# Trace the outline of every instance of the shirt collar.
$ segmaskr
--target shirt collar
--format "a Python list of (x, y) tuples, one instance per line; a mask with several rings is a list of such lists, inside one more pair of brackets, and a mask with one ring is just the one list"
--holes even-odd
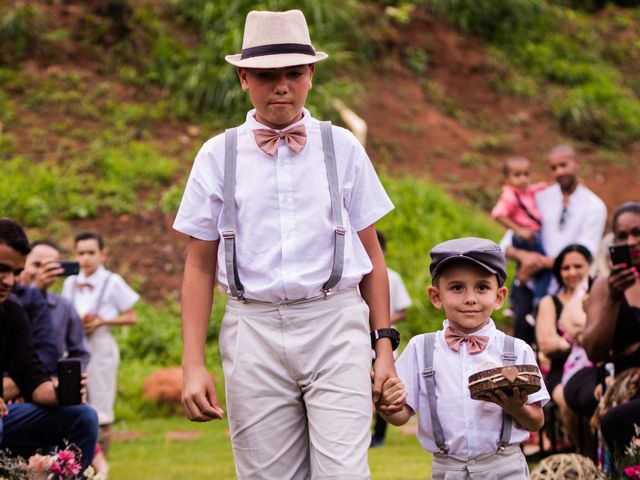
[[(255, 117), (256, 113), (256, 109), (251, 109), (247, 114), (246, 118), (246, 122), (250, 130), (258, 129), (271, 128), (258, 122)], [(303, 115), (301, 119), (294, 123), (279, 131), (286, 131), (294, 127), (302, 124), (308, 127), (307, 123), (311, 116), (309, 111), (305, 107), (302, 110)]]
[(87, 277), (82, 271), (78, 274), (77, 279), (79, 282), (88, 283), (95, 287), (103, 278), (107, 270), (101, 264), (95, 272)]
[[(488, 323), (479, 330), (471, 334), (474, 335), (483, 335), (491, 337), (496, 330), (496, 327), (494, 322), (490, 317)], [(443, 322), (443, 332), (449, 326), (449, 322), (446, 318)]]

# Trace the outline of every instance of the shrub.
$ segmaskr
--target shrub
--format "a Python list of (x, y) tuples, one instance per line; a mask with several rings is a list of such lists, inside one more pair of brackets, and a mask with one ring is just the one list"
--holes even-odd
[(33, 5), (23, 5), (7, 9), (0, 7), (0, 46), (0, 64), (13, 64), (25, 58), (33, 50), (41, 24), (41, 14), (37, 7)]
[(553, 106), (554, 115), (561, 126), (569, 133), (577, 138), (591, 141), (602, 144), (608, 147), (618, 147), (636, 140), (640, 137), (640, 102), (613, 84), (588, 84), (570, 90), (567, 94), (558, 99)]

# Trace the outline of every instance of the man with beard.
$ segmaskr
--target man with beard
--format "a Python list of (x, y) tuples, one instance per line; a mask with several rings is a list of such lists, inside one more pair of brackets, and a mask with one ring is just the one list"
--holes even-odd
[[(526, 284), (536, 273), (544, 269), (551, 269), (558, 253), (569, 244), (579, 243), (587, 247), (594, 256), (597, 252), (603, 235), (607, 213), (605, 203), (578, 179), (578, 163), (574, 149), (568, 145), (562, 144), (554, 147), (548, 155), (548, 165), (555, 180), (554, 184), (536, 193), (535, 200), (541, 215), (541, 238), (546, 256), (539, 253), (515, 248), (511, 244), (511, 232), (507, 233), (501, 244), (508, 258), (519, 262), (520, 268), (513, 287), (512, 306), (514, 313), (514, 336), (533, 344), (536, 335), (532, 324), (525, 319), (533, 311), (533, 290)], [(554, 292), (558, 285), (553, 280), (548, 292)]]

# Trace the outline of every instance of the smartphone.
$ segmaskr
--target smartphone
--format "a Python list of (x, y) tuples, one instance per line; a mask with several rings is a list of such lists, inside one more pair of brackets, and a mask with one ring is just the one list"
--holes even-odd
[(67, 260), (62, 260), (58, 262), (63, 270), (60, 276), (64, 276), (77, 275), (80, 270), (79, 264), (77, 261)]
[(59, 405), (63, 406), (68, 405), (77, 405), (81, 403), (81, 363), (80, 359), (74, 358), (59, 359), (57, 364), (58, 384), (57, 392)]
[(614, 244), (609, 247), (610, 258), (613, 265), (626, 264), (628, 268), (632, 265), (631, 251), (628, 244)]

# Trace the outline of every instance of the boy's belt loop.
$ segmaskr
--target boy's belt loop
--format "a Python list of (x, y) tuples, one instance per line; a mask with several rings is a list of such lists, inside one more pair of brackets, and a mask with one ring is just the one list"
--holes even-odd
[[(226, 129), (225, 136), (225, 157), (222, 219), (223, 227), (221, 235), (224, 243), (224, 250), (227, 281), (231, 296), (241, 301), (246, 301), (244, 294), (244, 288), (239, 278), (235, 243), (237, 230), (235, 193), (236, 181), (237, 146), (237, 128)], [(328, 182), (331, 204), (332, 221), (334, 226), (334, 235), (335, 241), (332, 268), (329, 278), (322, 287), (322, 292), (325, 299), (332, 295), (332, 290), (339, 282), (342, 277), (344, 262), (345, 236), (347, 232), (342, 219), (341, 194), (339, 186), (335, 151), (332, 132), (331, 122), (320, 122), (324, 159)]]

